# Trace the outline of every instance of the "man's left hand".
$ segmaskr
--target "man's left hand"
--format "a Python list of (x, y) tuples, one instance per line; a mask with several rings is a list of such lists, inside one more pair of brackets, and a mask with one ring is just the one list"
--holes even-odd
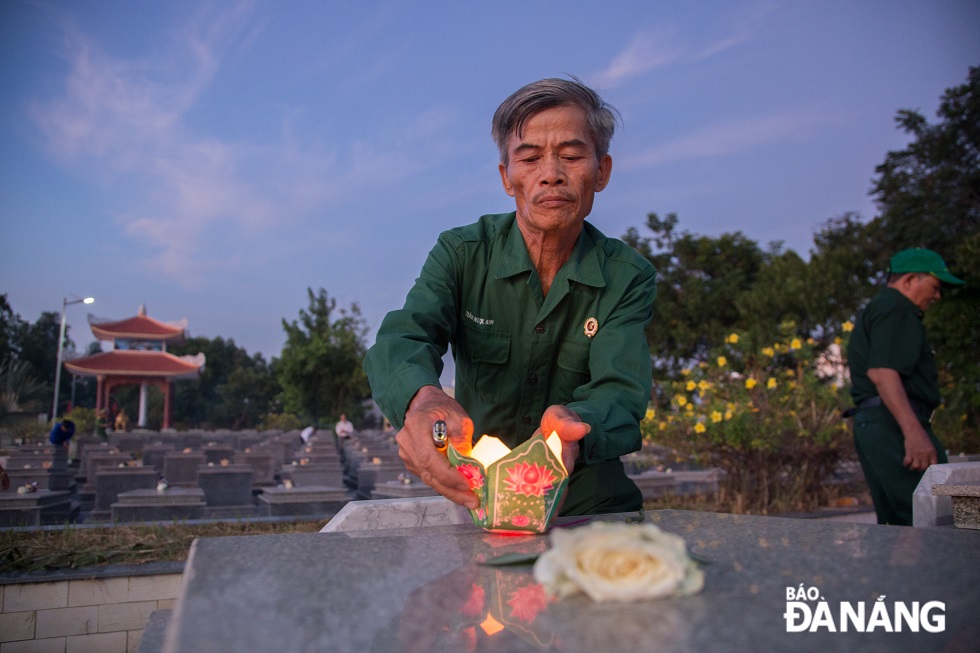
[(591, 426), (582, 420), (578, 414), (565, 406), (559, 405), (554, 405), (547, 408), (541, 419), (541, 432), (547, 437), (553, 432), (557, 433), (562, 442), (562, 460), (568, 473), (571, 474), (580, 450), (579, 441), (591, 431)]

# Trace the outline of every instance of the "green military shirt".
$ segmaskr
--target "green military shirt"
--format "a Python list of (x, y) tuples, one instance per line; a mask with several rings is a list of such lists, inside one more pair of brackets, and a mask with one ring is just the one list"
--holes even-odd
[(921, 310), (898, 290), (887, 286), (877, 294), (858, 317), (847, 350), (852, 385), (851, 394), (856, 404), (879, 395), (875, 385), (867, 376), (867, 370), (873, 368), (889, 368), (898, 372), (908, 397), (934, 408), (941, 403), (935, 357), (927, 339)]
[(598, 492), (607, 478), (577, 479), (586, 476), (590, 465), (595, 465), (596, 475), (623, 474), (618, 458), (641, 447), (639, 425), (649, 400), (652, 380), (651, 357), (643, 330), (651, 318), (656, 289), (656, 272), (650, 263), (622, 241), (608, 238), (587, 222), (572, 253), (545, 296), (513, 213), (483, 216), (477, 223), (442, 233), (401, 309), (388, 313), (364, 362), (375, 400), (394, 426), (401, 429), (410, 400), (422, 385), (439, 385), (443, 355), (451, 345), (456, 367), (455, 396), (474, 422), (475, 433), (497, 436), (512, 448), (527, 439), (539, 428), (542, 415), (549, 405), (566, 405), (592, 427), (581, 443), (580, 459), (570, 483), (569, 501), (577, 484)]

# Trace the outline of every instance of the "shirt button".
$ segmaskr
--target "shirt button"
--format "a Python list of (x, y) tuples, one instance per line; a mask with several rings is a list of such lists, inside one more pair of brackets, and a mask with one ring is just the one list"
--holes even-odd
[(597, 445), (593, 444), (591, 448), (590, 449), (590, 458), (595, 459), (597, 456), (598, 451), (597, 449)]
[(529, 386), (530, 385), (535, 385), (538, 383), (539, 379), (537, 375), (535, 374), (531, 374), (528, 379)]
[(546, 329), (545, 325), (542, 323), (543, 324), (538, 324), (534, 329), (537, 334), (541, 334), (545, 333)]
[(530, 425), (532, 421), (530, 416), (526, 415), (521, 418), (521, 422), (526, 425)]

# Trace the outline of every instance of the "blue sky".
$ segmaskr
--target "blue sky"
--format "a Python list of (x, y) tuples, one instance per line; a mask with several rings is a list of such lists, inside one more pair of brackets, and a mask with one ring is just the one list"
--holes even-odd
[(343, 306), (357, 302), (373, 332), (387, 311), (399, 307), (439, 231), (514, 207), (501, 188), (488, 124), (497, 105), (516, 88), (538, 78), (574, 74), (595, 87), (623, 114), (612, 148), (613, 178), (589, 218), (608, 235), (621, 236), (631, 225), (643, 231), (647, 213), (678, 213), (682, 229), (709, 235), (740, 231), (764, 245), (777, 239), (806, 257), (814, 230), (827, 219), (852, 211), (870, 219), (876, 211), (868, 193), (876, 164), (907, 141), (893, 124), (897, 109), (916, 108), (933, 120), (943, 90), (965, 82), (969, 65), (980, 65), (980, 2), (966, 1), (557, 2), (391, 2), (288, 0), (280, 2), (116, 1), (0, 1), (0, 290), (23, 319), (34, 322), (42, 311), (60, 311), (62, 298), (95, 296), (96, 304), (67, 309), (72, 337), (81, 349), (92, 341), (85, 314), (118, 319), (134, 315), (140, 303), (163, 322), (187, 318), (191, 335), (231, 338), (250, 352), (277, 357), (285, 340), (281, 324), (307, 306), (306, 288), (323, 288)]

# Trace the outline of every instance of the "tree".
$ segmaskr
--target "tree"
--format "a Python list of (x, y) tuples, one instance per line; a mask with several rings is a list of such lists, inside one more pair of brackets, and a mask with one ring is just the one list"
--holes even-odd
[(237, 367), (229, 374), (226, 382), (218, 387), (218, 393), (221, 398), (221, 418), (234, 429), (257, 427), (265, 414), (271, 412), (277, 396), (281, 393), (281, 389), (271, 369), (259, 354), (252, 359), (253, 364)]
[(174, 423), (189, 426), (219, 428), (253, 428), (258, 425), (260, 415), (268, 412), (280, 390), (270, 367), (260, 354), (250, 356), (246, 350), (237, 346), (233, 339), (225, 339), (220, 336), (212, 339), (201, 337), (191, 338), (167, 349), (176, 356), (204, 353), (207, 362), (199, 379), (175, 382), (172, 407)]
[(8, 302), (6, 294), (0, 295), (0, 364), (15, 358), (17, 353), (16, 346), (18, 334), (25, 326), (19, 315), (15, 314)]
[(887, 250), (896, 251), (909, 246), (921, 246), (940, 251), (955, 269), (960, 262), (955, 246), (966, 236), (977, 233), (980, 222), (980, 67), (970, 68), (967, 84), (947, 89), (943, 96), (937, 114), (941, 121), (931, 125), (919, 112), (907, 109), (897, 111), (896, 124), (914, 139), (904, 150), (888, 152), (883, 163), (877, 166), (872, 194), (880, 209), (877, 228)]
[(842, 324), (854, 320), (857, 313), (877, 290), (877, 286), (883, 282), (889, 254), (885, 251), (872, 226), (861, 221), (857, 214), (847, 213), (838, 217), (827, 220), (814, 235), (814, 245), (805, 273), (804, 284), (798, 291), (804, 304), (801, 335), (821, 338), (826, 346), (828, 335), (840, 333)]
[(366, 350), (365, 340), (367, 327), (357, 304), (352, 304), (349, 309), (336, 309), (336, 299), (330, 298), (322, 287), (316, 294), (308, 287), (309, 309), (299, 311), (299, 320), (281, 322), (288, 338), (280, 357), (274, 364), (279, 382), (284, 391), (286, 409), (304, 414), (317, 425), (320, 419), (337, 417), (341, 412), (356, 416), (360, 410), (360, 403), (370, 392), (362, 365)]
[(650, 259), (658, 271), (658, 292), (654, 307), (654, 317), (646, 332), (656, 368), (664, 373), (673, 374), (694, 360), (704, 360), (713, 345), (733, 329), (741, 317), (737, 302), (738, 297), (752, 286), (765, 260), (763, 253), (755, 242), (738, 232), (723, 234), (716, 238), (684, 232), (675, 233), (678, 220), (677, 214), (668, 214), (664, 220), (652, 213), (648, 215), (647, 226), (654, 235), (643, 239), (634, 228), (624, 236), (624, 240)]
[(50, 394), (47, 387), (33, 378), (29, 367), (25, 362), (12, 359), (0, 362), (0, 430), (8, 430), (22, 435), (35, 422), (35, 415), (44, 409), (44, 399), (50, 400)]
[[(27, 364), (31, 375), (35, 380), (47, 386), (49, 403), (53, 398), (53, 390), (55, 378), (60, 330), (60, 315), (55, 312), (43, 312), (33, 324), (22, 322), (18, 325), (15, 342), (16, 359)], [(71, 392), (71, 375), (62, 373), (60, 382), (58, 414), (62, 412), (70, 400)], [(69, 335), (70, 327), (66, 327), (63, 351), (65, 357), (71, 356), (76, 349)]]
[[(58, 313), (52, 312), (43, 312), (33, 324), (24, 324), (17, 335), (18, 345), (18, 359), (29, 364), (33, 376), (38, 380), (48, 384), (53, 387), (57, 360), (58, 340), (60, 333), (60, 317)], [(68, 334), (68, 327), (66, 333), (64, 344), (64, 351), (71, 351), (75, 348)]]

